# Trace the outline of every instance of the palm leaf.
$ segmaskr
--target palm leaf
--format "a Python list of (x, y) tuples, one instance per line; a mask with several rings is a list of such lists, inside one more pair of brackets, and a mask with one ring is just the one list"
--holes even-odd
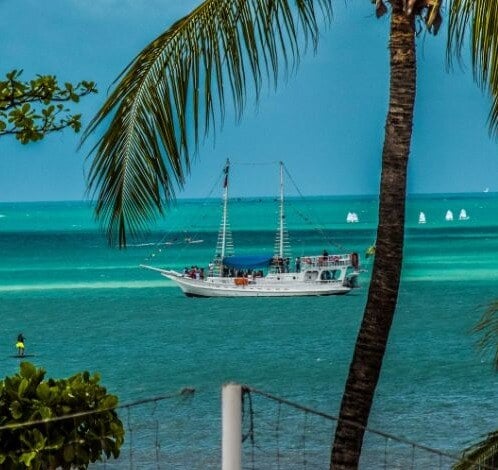
[(497, 468), (496, 465), (498, 461), (498, 431), (487, 434), (486, 438), (465, 450), (460, 461), (452, 467), (454, 470), (489, 469)]
[(498, 56), (496, 52), (498, 48), (498, 2), (494, 0), (453, 0), (450, 7), (450, 12), (448, 42), (448, 60), (451, 65), (453, 57), (461, 58), (461, 53), (469, 38), (472, 61), (473, 75), (480, 88), (489, 92), (492, 98), (492, 105), (488, 120), (490, 133), (494, 135), (498, 134)]
[(331, 16), (331, 0), (205, 0), (200, 6), (178, 21), (140, 52), (121, 74), (113, 91), (84, 133), (83, 142), (100, 127), (107, 127), (89, 154), (94, 156), (88, 176), (88, 188), (97, 199), (96, 216), (107, 228), (108, 239), (112, 243), (117, 239), (120, 246), (125, 246), (127, 233), (136, 233), (143, 229), (148, 219), (163, 212), (164, 205), (175, 198), (175, 188), (182, 187), (190, 168), (192, 142), (196, 149), (201, 136), (214, 131), (216, 122), (222, 123), (227, 105), (232, 105), (239, 119), (244, 108), (250, 83), (258, 100), (264, 80), (275, 86), (280, 75), (294, 70), (304, 49), (310, 44), (315, 48), (319, 37), (317, 9), (328, 20)]
[(478, 343), (479, 347), (484, 350), (492, 350), (494, 353), (494, 367), (498, 372), (498, 301), (491, 304), (485, 312), (477, 324), (473, 327), (472, 332), (482, 335)]

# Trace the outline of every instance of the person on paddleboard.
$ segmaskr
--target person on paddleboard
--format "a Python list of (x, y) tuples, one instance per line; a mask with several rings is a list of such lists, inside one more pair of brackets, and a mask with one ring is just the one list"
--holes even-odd
[(18, 337), (17, 338), (16, 347), (18, 351), (18, 355), (20, 356), (24, 356), (25, 350), (25, 339), (22, 333), (19, 333)]

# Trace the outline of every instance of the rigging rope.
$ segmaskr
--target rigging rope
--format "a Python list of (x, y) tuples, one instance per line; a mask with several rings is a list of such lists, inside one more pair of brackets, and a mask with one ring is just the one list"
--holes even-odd
[[(224, 174), (223, 170), (222, 170), (213, 184), (207, 196), (204, 198), (202, 203), (193, 218), (194, 222), (191, 226), (194, 230), (196, 228), (203, 217), (205, 211), (204, 210), (207, 204), (207, 201), (211, 199), (214, 192), (219, 186)], [(159, 242), (155, 243), (155, 248), (143, 261), (149, 261), (163, 251), (163, 246), (168, 246), (165, 241), (174, 233), (179, 231), (177, 230), (169, 230), (164, 235)], [(175, 251), (176, 256), (173, 257), (173, 260), (177, 260), (184, 252), (188, 248), (189, 244), (188, 242), (184, 243), (178, 243), (171, 246), (179, 247), (181, 248)], [(197, 240), (201, 232), (196, 230), (190, 238), (193, 241)], [(186, 230), (183, 230), (184, 234), (188, 234)]]
[[(194, 222), (189, 227), (194, 230), (193, 234), (189, 234), (186, 230), (183, 230), (185, 237), (184, 242), (178, 242), (174, 241), (171, 245), (167, 244), (167, 240), (171, 238), (173, 233), (178, 233), (180, 230), (168, 230), (159, 241), (154, 245), (154, 249), (145, 257), (144, 262), (149, 262), (154, 258), (164, 251), (165, 247), (172, 246), (176, 247), (175, 256), (171, 258), (172, 262), (178, 260), (184, 253), (190, 244), (187, 238), (195, 242), (201, 234), (200, 230), (195, 231), (198, 227), (200, 222), (204, 217), (207, 201), (212, 199), (214, 192), (219, 188), (224, 175), (224, 166), (207, 195), (193, 218)], [(336, 247), (344, 252), (348, 252), (352, 251), (332, 238), (327, 232), (326, 228), (308, 215), (304, 213), (292, 204), (285, 204), (316, 232), (329, 244)], [(306, 208), (309, 214), (313, 212), (306, 198), (298, 186), (285, 164), (283, 164), (284, 171), (288, 179), (292, 184), (302, 201), (306, 202)], [(252, 162), (230, 161), (231, 166), (266, 166), (279, 165), (281, 161)]]
[[(313, 221), (307, 216), (301, 212), (297, 208), (291, 207), (303, 220), (311, 225), (314, 225), (316, 230), (327, 242), (345, 252), (351, 251), (346, 248), (328, 236), (325, 232), (326, 229), (322, 226)], [(286, 174), (301, 198), (301, 199), (307, 203), (307, 200), (300, 190), (296, 183), (292, 177), (285, 164), (283, 166)], [(308, 205), (308, 209), (310, 209)]]

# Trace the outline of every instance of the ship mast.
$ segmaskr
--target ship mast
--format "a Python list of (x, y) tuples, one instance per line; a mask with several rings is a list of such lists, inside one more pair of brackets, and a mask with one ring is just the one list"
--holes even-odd
[(284, 254), (284, 221), (285, 217), (284, 210), (284, 191), (283, 168), (283, 163), (284, 162), (280, 161), (280, 206), (279, 229), (279, 258), (283, 258)]
[(222, 260), (225, 256), (226, 244), (227, 220), (228, 193), (228, 187), (229, 165), (229, 159), (227, 159), (226, 164), (224, 170), (223, 197), (223, 206), (222, 225), (221, 229), (222, 235), (221, 252), (221, 256)]
[(228, 158), (223, 171), (223, 195), (222, 200), (223, 204), (222, 219), (218, 237), (216, 252), (214, 263), (214, 273), (212, 274), (222, 277), (223, 275), (223, 259), (227, 256), (233, 255), (233, 244), (230, 226), (228, 220), (228, 198), (229, 176), (229, 171), (230, 163)]
[[(280, 186), (279, 209), (279, 219), (278, 230), (276, 236), (274, 252), (274, 256), (282, 263), (285, 259), (290, 257), (290, 249), (289, 238), (286, 227), (284, 204), (284, 165), (282, 161), (279, 162), (280, 168)], [(283, 263), (280, 268), (284, 268)]]

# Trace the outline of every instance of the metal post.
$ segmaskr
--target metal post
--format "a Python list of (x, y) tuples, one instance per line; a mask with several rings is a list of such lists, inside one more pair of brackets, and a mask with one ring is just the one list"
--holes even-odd
[(242, 413), (241, 386), (233, 383), (223, 384), (222, 391), (222, 470), (242, 470)]

